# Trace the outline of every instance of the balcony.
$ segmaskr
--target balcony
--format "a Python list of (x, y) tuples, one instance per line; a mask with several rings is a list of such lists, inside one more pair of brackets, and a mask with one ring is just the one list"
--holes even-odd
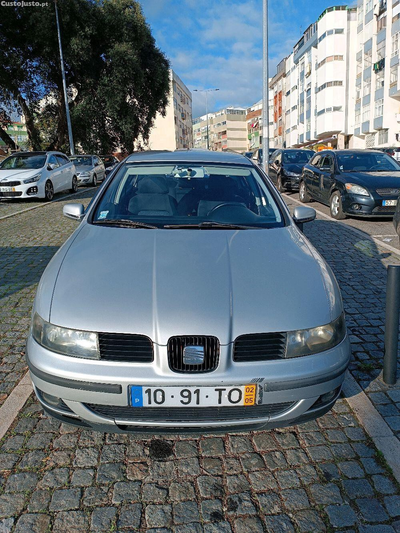
[(389, 91), (389, 96), (393, 98), (400, 99), (400, 89), (398, 83), (398, 81), (391, 83)]

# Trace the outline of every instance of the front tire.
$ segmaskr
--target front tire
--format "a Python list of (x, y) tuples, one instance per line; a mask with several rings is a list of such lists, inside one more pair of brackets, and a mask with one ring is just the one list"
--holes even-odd
[(97, 178), (97, 177), (94, 173), (92, 183), (94, 187), (96, 187), (98, 183)]
[(49, 180), (47, 180), (45, 186), (45, 195), (44, 200), (47, 201), (51, 201), (54, 197), (54, 188), (52, 182)]
[(282, 193), (286, 192), (286, 187), (284, 187), (282, 181), (282, 177), (279, 175), (277, 178), (277, 188), (280, 193)]
[(342, 220), (346, 218), (346, 216), (343, 211), (341, 196), (339, 192), (335, 191), (331, 196), (330, 201), (330, 213), (331, 217), (337, 220)]
[(76, 193), (78, 189), (78, 183), (77, 178), (75, 175), (72, 180), (72, 188), (70, 190), (71, 193)]
[(304, 181), (303, 180), (300, 184), (299, 193), (299, 197), (301, 202), (304, 203), (309, 203), (311, 200), (311, 198), (308, 192), (307, 191), (306, 185)]

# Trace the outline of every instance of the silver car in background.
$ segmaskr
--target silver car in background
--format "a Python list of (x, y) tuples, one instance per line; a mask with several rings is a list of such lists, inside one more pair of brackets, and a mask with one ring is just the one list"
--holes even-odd
[(339, 287), (329, 267), (300, 230), (298, 226), (315, 218), (315, 210), (297, 206), (292, 219), (284, 202), (266, 175), (250, 160), (236, 153), (190, 151), (142, 152), (129, 156), (96, 196), (85, 213), (81, 203), (64, 206), (64, 215), (82, 222), (50, 262), (37, 289), (26, 355), (36, 394), (46, 412), (66, 422), (111, 432), (224, 432), (282, 427), (313, 419), (327, 412), (338, 398), (351, 355)]
[(74, 163), (76, 167), (77, 176), (79, 185), (90, 185), (97, 186), (97, 184), (105, 179), (106, 175), (105, 166), (103, 162), (99, 156), (93, 155), (77, 155), (70, 158)]

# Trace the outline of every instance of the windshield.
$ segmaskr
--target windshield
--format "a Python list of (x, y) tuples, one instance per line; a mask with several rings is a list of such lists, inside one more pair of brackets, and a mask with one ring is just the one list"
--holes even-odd
[(76, 165), (81, 166), (91, 166), (92, 164), (92, 158), (89, 156), (77, 156), (73, 157), (70, 157), (70, 160), (74, 162)]
[(400, 166), (395, 160), (383, 152), (358, 152), (354, 153), (338, 154), (337, 159), (340, 171), (345, 172), (375, 172), (400, 171)]
[(118, 220), (146, 223), (160, 227), (175, 225), (198, 226), (202, 223), (238, 224), (250, 227), (275, 227), (284, 225), (283, 216), (267, 185), (256, 171), (250, 168), (220, 165), (210, 166), (170, 164), (166, 165), (137, 165), (128, 163), (123, 166), (113, 180), (100, 201), (94, 213), (93, 222), (102, 224)]
[(10, 169), (40, 169), (44, 167), (46, 159), (46, 155), (32, 155), (29, 154), (25, 155), (14, 155), (9, 157), (2, 162), (0, 168), (1, 170)]
[(312, 151), (299, 150), (297, 151), (284, 151), (283, 154), (283, 162), (289, 164), (306, 164), (311, 158), (314, 154), (314, 152)]

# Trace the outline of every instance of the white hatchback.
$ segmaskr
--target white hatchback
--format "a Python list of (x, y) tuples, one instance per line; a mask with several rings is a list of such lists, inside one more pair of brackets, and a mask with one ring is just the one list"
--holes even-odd
[(73, 192), (77, 192), (78, 184), (75, 166), (66, 155), (59, 152), (20, 152), (12, 155), (4, 160), (0, 165), (0, 198), (12, 199), (15, 198), (40, 198), (51, 201), (55, 193), (67, 190)]

